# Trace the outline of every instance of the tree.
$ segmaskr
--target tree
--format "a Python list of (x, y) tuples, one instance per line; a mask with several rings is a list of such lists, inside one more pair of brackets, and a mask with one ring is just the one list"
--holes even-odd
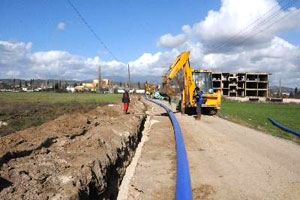
[(279, 89), (278, 87), (277, 92), (277, 97), (281, 97), (280, 87)]
[(28, 85), (27, 81), (25, 79), (25, 81), (26, 82), (24, 83), (26, 88)]
[(59, 88), (59, 83), (56, 82), (54, 87), (54, 91), (57, 91)]
[(141, 86), (139, 81), (138, 84), (138, 89), (141, 89)]
[(21, 90), (22, 86), (22, 83), (20, 79), (19, 83), (19, 87)]
[(119, 86), (122, 87), (122, 83), (120, 81)]

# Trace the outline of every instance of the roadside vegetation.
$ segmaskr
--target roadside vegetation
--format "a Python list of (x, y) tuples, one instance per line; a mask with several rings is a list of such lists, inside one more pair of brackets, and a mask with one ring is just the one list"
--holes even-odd
[(283, 125), (287, 127), (295, 130), (300, 132), (300, 106), (293, 104), (282, 104), (268, 103), (246, 102), (239, 102), (235, 101), (225, 100), (222, 104), (221, 112), (221, 116), (227, 119), (259, 130), (279, 137), (294, 141), (300, 144), (300, 138), (290, 133), (286, 132), (275, 126), (267, 119), (268, 117), (272, 118)]
[(41, 124), (54, 119), (62, 115), (67, 113), (78, 112), (87, 112), (92, 109), (98, 106), (107, 104), (120, 102), (121, 95), (117, 94), (106, 94), (84, 93), (49, 93), (45, 92), (33, 93), (6, 93), (2, 92), (0, 95), (0, 122), (4, 122), (7, 123), (7, 126), (0, 126), (0, 136), (8, 135), (8, 134), (28, 128), (41, 125)]

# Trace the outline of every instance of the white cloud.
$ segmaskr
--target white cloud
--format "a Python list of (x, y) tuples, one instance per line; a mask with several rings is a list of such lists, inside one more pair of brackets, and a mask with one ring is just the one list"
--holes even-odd
[(193, 25), (183, 25), (182, 32), (177, 35), (173, 35), (169, 33), (160, 37), (157, 43), (159, 47), (169, 48), (170, 51), (176, 51), (181, 52), (187, 50), (191, 51), (190, 61), (195, 68), (209, 68), (218, 71), (240, 72), (257, 71), (269, 72), (273, 74), (271, 77), (271, 84), (278, 84), (278, 80), (281, 78), (283, 84), (294, 86), (299, 85), (300, 69), (300, 51), (299, 46), (293, 45), (277, 36), (278, 33), (294, 30), (299, 30), (300, 24), (299, 25), (300, 14), (299, 9), (292, 7), (288, 9), (289, 2), (283, 2), (284, 9), (280, 6), (276, 0), (222, 0), (220, 9), (216, 11), (210, 10), (205, 19)]
[(7, 72), (6, 73), (7, 77), (12, 78), (16, 78), (14, 77), (19, 76), (20, 72), (16, 71), (9, 71)]
[(157, 43), (158, 46), (161, 47), (169, 48), (173, 48), (181, 44), (186, 41), (187, 37), (185, 34), (181, 34), (174, 36), (170, 34), (166, 34), (166, 35), (161, 36), (158, 42)]
[(65, 30), (66, 26), (66, 24), (62, 22), (61, 22), (57, 24), (57, 29), (63, 31), (61, 30)]
[(158, 41), (158, 47), (174, 48), (179, 46), (187, 40), (202, 42), (206, 47), (205, 51), (210, 52), (226, 52), (234, 50), (240, 51), (239, 47), (246, 48), (257, 48), (271, 41), (275, 34), (293, 29), (296, 29), (300, 27), (299, 21), (300, 15), (300, 11), (294, 7), (287, 8), (292, 3), (283, 1), (284, 11), (280, 6), (276, 0), (222, 0), (221, 8), (217, 11), (211, 10), (203, 21), (198, 22), (191, 26), (187, 25), (182, 26), (183, 33), (173, 36), (170, 34), (163, 35)]
[(2, 41), (1, 41), (0, 42), (0, 78), (14, 77), (15, 78), (52, 78), (79, 79), (79, 80), (95, 78), (97, 75), (97, 70), (99, 65), (103, 66), (103, 73), (107, 75), (113, 75), (114, 71), (122, 73), (126, 72), (125, 68), (125, 64), (116, 61), (104, 62), (98, 56), (91, 58), (87, 58), (71, 54), (65, 51), (52, 51), (36, 52), (32, 53), (31, 50), (32, 43)]
[[(137, 59), (129, 62), (132, 76), (161, 76), (169, 67), (179, 53), (187, 50), (191, 51), (190, 58), (191, 65), (195, 68), (201, 68), (212, 69), (216, 71), (239, 72), (268, 72), (272, 73), (271, 80), (271, 84), (278, 84), (280, 78), (283, 85), (295, 87), (300, 85), (300, 50), (299, 46), (294, 45), (277, 36), (280, 32), (299, 28), (299, 24), (296, 23), (300, 16), (299, 11), (292, 8), (278, 11), (278, 16), (286, 15), (290, 13), (295, 13), (284, 20), (279, 22), (266, 31), (260, 33), (251, 38), (246, 35), (242, 35), (235, 40), (227, 44), (231, 48), (226, 48), (216, 51), (209, 45), (214, 44), (218, 45), (222, 44), (252, 21), (272, 8), (279, 9), (279, 6), (275, 0), (222, 0), (222, 5), (219, 11), (210, 11), (205, 19), (193, 25), (183, 25), (181, 34), (175, 35), (169, 33), (162, 36), (157, 43), (159, 47), (169, 48), (166, 51), (154, 53), (144, 53)], [(97, 68), (101, 65), (104, 76), (127, 76), (127, 64), (116, 61), (104, 61), (98, 56), (88, 58), (72, 54), (65, 51), (55, 51), (31, 52), (32, 43), (3, 41), (0, 41), (0, 78), (5, 78), (15, 76), (15, 78), (59, 78), (85, 80), (97, 77)], [(238, 42), (248, 39), (242, 45)]]

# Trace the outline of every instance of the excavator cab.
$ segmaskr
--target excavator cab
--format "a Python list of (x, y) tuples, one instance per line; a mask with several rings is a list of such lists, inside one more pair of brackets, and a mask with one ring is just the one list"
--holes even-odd
[(196, 70), (191, 74), (193, 74), (193, 78), (195, 83), (195, 86), (199, 88), (203, 91), (204, 94), (210, 94), (214, 93), (213, 87), (212, 76), (212, 72), (207, 70)]
[(214, 92), (213, 88), (212, 75), (212, 71), (210, 70), (206, 70), (202, 69), (198, 70), (194, 69), (192, 73), (194, 82), (195, 82), (195, 87), (199, 87), (201, 91), (202, 89), (203, 95), (203, 102), (204, 104), (202, 106), (212, 114), (215, 114), (220, 107), (221, 101), (221, 96), (220, 91)]

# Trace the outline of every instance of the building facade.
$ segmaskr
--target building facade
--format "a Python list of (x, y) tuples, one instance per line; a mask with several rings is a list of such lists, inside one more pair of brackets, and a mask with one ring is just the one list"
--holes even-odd
[(222, 95), (226, 96), (235, 97), (266, 97), (268, 96), (269, 86), (269, 73), (258, 73), (260, 72), (255, 73), (251, 72), (247, 73), (230, 73), (218, 72), (214, 72), (212, 73), (213, 85), (214, 91), (221, 90)]

